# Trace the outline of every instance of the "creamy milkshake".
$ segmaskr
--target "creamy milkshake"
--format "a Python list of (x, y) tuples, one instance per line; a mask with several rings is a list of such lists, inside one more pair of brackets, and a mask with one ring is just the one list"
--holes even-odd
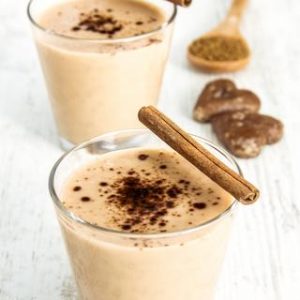
[(166, 62), (176, 10), (173, 5), (164, 1), (112, 0), (97, 0), (45, 1), (45, 5), (37, 5), (43, 0), (33, 0), (28, 9), (33, 23), (36, 42), (48, 90), (60, 136), (67, 142), (75, 144), (105, 132), (125, 128), (141, 127), (135, 115), (141, 106), (155, 103), (158, 99), (164, 68)]
[(174, 151), (167, 148), (138, 147), (109, 152), (96, 157), (90, 157), (83, 164), (79, 162), (83, 154), (78, 154), (70, 163), (74, 169), (62, 178), (55, 197), (60, 199), (58, 214), (81, 298), (91, 300), (213, 300), (214, 289), (224, 254), (232, 221), (230, 211), (235, 199)]

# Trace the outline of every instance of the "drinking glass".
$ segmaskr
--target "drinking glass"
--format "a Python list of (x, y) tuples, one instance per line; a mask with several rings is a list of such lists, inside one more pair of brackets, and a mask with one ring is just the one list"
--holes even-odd
[[(143, 147), (156, 148), (160, 149), (168, 146), (147, 130), (138, 129), (113, 132), (95, 138), (78, 146), (60, 158), (53, 168), (50, 177), (49, 186), (72, 266), (81, 299), (96, 300), (212, 300), (214, 296), (215, 285), (220, 271), (232, 225), (233, 217), (238, 205), (237, 201), (233, 199), (231, 206), (220, 214), (206, 222), (199, 225), (174, 232), (158, 233), (130, 233), (97, 226), (87, 222), (67, 209), (62, 203), (61, 194), (66, 179), (81, 166), (89, 162), (100, 158), (103, 154), (115, 151)], [(241, 171), (237, 163), (227, 152), (201, 137), (194, 137), (197, 141), (226, 164), (241, 175)]]
[[(44, 76), (62, 147), (69, 150), (72, 145), (78, 144), (86, 140), (109, 131), (113, 131), (126, 128), (137, 128), (142, 127), (137, 118), (137, 112), (141, 106), (155, 104), (158, 99), (165, 66), (169, 50), (173, 27), (177, 12), (176, 5), (168, 1), (156, 0), (145, 0), (144, 3), (154, 6), (162, 12), (166, 20), (155, 30), (134, 36), (112, 39), (92, 39), (71, 37), (56, 33), (43, 27), (40, 20), (43, 13), (53, 6), (68, 2), (63, 0), (30, 0), (28, 7), (28, 16), (32, 26), (35, 40)], [(101, 4), (101, 0), (96, 1)]]

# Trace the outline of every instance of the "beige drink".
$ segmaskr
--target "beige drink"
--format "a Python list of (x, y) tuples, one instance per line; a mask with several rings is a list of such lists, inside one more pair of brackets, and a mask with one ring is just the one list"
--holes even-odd
[[(34, 21), (37, 46), (47, 85), (49, 97), (51, 101), (60, 136), (66, 141), (75, 144), (105, 132), (125, 128), (141, 127), (135, 115), (141, 106), (155, 103), (158, 99), (163, 72), (167, 57), (172, 30), (172, 18), (176, 15), (174, 6), (164, 1), (112, 0), (75, 0), (73, 1), (57, 1), (53, 2), (44, 9), (38, 9)], [(168, 6), (168, 11), (159, 6)], [(32, 4), (41, 0), (33, 0)]]
[[(231, 224), (231, 217), (227, 216), (213, 223), (200, 228), (202, 224), (209, 222), (224, 213), (233, 204), (233, 198), (221, 188), (174, 151), (161, 148), (136, 148), (107, 153), (80, 166), (66, 178), (59, 195), (65, 209), (81, 219), (97, 227), (105, 228), (111, 232), (88, 228), (61, 215), (60, 220), (79, 290), (82, 299), (95, 300), (207, 300), (213, 299), (214, 288), (223, 258)], [(123, 234), (113, 233), (112, 230)]]

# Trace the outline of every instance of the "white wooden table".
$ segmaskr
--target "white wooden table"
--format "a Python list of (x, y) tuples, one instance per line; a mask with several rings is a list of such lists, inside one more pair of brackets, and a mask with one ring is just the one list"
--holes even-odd
[[(259, 158), (251, 160), (238, 160), (246, 176), (260, 187), (262, 194), (260, 202), (251, 207), (243, 207), (239, 213), (218, 289), (217, 300), (300, 300), (300, 200), (295, 191), (299, 183), (300, 153), (300, 94), (298, 90), (300, 78), (300, 0), (252, 0), (241, 28), (253, 49), (253, 61), (245, 71), (235, 74), (223, 75), (235, 80), (239, 86), (254, 90), (262, 99), (262, 111), (282, 119), (285, 124), (285, 136), (281, 143), (267, 148)], [(49, 169), (62, 152), (58, 147), (51, 113), (25, 13), (26, 0), (0, 0), (0, 222), (0, 299), (44, 299), (55, 300), (76, 298), (74, 286), (67, 259), (47, 188)], [(211, 28), (223, 17), (229, 0), (194, 0), (193, 7), (187, 10), (181, 9), (178, 17), (171, 56), (167, 69), (159, 106), (190, 132), (206, 137), (217, 142), (209, 126), (196, 123), (191, 118), (192, 107), (200, 90), (206, 82), (217, 77), (198, 72), (189, 66), (185, 58), (185, 47), (191, 39)]]

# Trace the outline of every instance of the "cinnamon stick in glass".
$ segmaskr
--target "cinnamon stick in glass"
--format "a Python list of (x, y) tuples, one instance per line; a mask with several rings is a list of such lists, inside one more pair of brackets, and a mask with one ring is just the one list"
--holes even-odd
[(192, 2), (192, 0), (167, 0), (177, 5), (179, 5), (185, 7), (189, 6)]
[(174, 123), (166, 116), (152, 106), (142, 107), (138, 114), (139, 120), (172, 148), (186, 159), (211, 179), (227, 191), (239, 201), (244, 204), (252, 204), (259, 198), (259, 190), (253, 185), (231, 169), (222, 162)]

